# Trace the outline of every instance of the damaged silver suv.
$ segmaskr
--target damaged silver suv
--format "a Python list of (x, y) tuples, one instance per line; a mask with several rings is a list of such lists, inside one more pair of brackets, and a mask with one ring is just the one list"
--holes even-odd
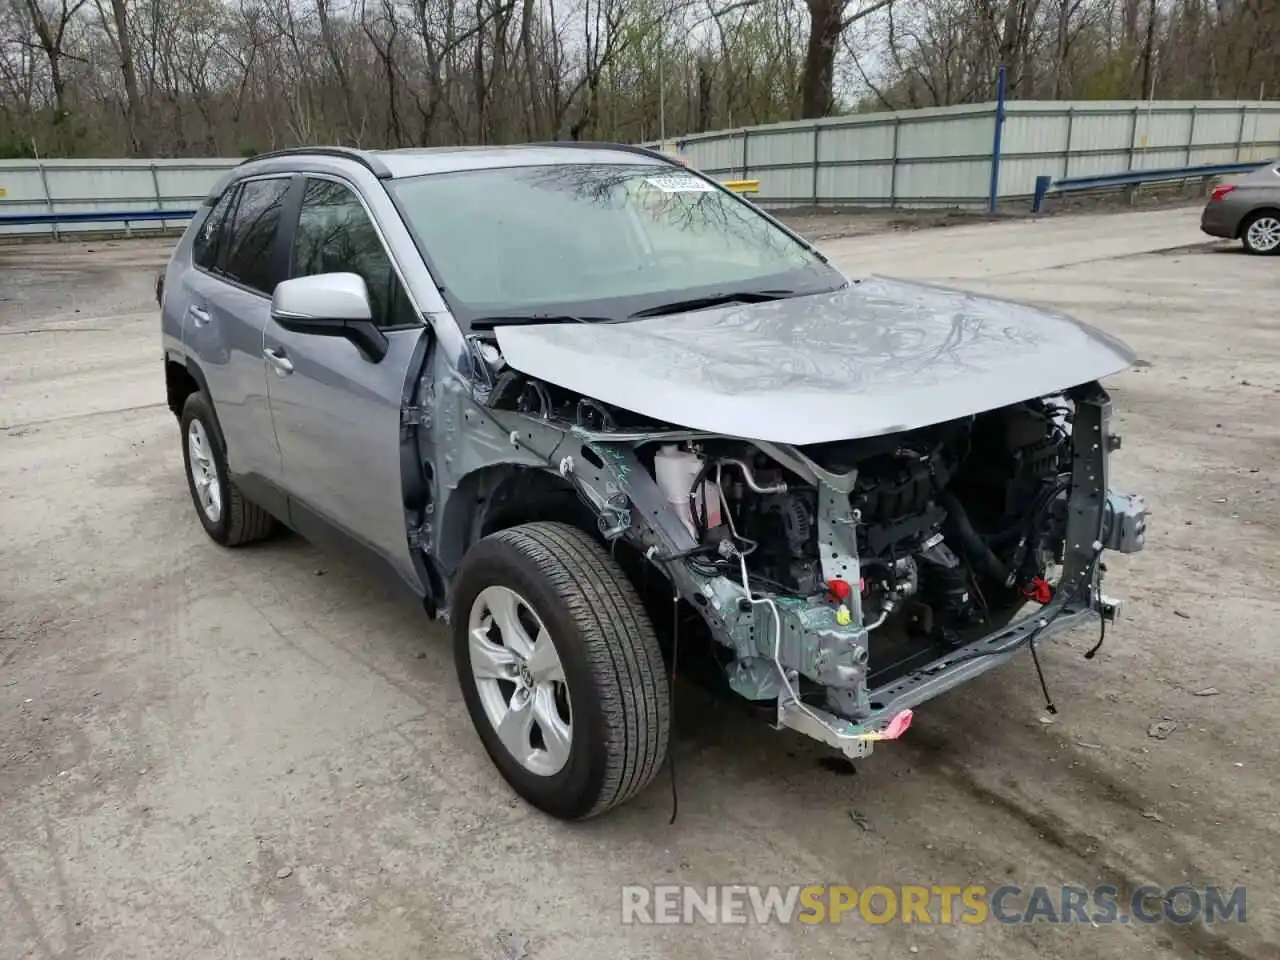
[(1110, 490), (1107, 458), (1119, 445), (1100, 380), (1133, 361), (1124, 345), (1067, 317), (1031, 307), (916, 283), (844, 277), (813, 247), (750, 203), (659, 154), (620, 145), (556, 145), (368, 153), (327, 147), (260, 156), (232, 170), (201, 206), (159, 281), (168, 403), (179, 419), (189, 485), (198, 518), (214, 541), (231, 547), (266, 537), (279, 521), (404, 583), (452, 630), (460, 688), (483, 745), (506, 781), (530, 803), (562, 819), (589, 818), (631, 797), (655, 777), (668, 748), (674, 672), (756, 707), (769, 719), (857, 758), (906, 730), (915, 707), (1075, 624), (1113, 620), (1118, 604), (1102, 595), (1103, 552), (1141, 549), (1147, 513), (1141, 499)]

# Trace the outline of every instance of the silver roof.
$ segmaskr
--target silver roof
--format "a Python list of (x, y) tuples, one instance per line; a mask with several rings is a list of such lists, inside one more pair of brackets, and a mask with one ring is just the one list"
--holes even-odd
[(411, 148), (381, 151), (369, 151), (369, 156), (382, 162), (394, 178), (476, 169), (573, 163), (610, 164), (662, 164), (661, 160), (621, 146), (524, 145), (423, 148)]

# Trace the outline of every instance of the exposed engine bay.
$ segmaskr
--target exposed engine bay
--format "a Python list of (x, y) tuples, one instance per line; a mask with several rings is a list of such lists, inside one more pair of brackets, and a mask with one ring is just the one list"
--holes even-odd
[[(762, 593), (804, 596), (829, 595), (841, 620), (853, 590), (858, 591), (864, 627), (877, 635), (870, 648), (869, 680), (889, 679), (933, 650), (959, 646), (977, 630), (1002, 621), (1027, 598), (1046, 604), (1053, 594), (1047, 575), (1061, 562), (1070, 474), (1070, 407), (1064, 397), (1036, 399), (1020, 405), (910, 433), (800, 449), (832, 474), (857, 473), (850, 499), (860, 573), (855, 581), (825, 581), (819, 556), (817, 489), (801, 482), (757, 450), (725, 441), (661, 448), (658, 459), (681, 456), (706, 467), (703, 494), (690, 497), (694, 533), (701, 543), (728, 540), (742, 548), (752, 586)], [(699, 506), (708, 495), (721, 498), (714, 527)], [(718, 557), (711, 565), (723, 572), (733, 563)]]
[(912, 707), (960, 683), (1075, 622), (1114, 619), (1118, 603), (1101, 595), (1102, 551), (1135, 552), (1144, 544), (1146, 509), (1143, 500), (1107, 489), (1107, 458), (1120, 442), (1108, 432), (1110, 401), (1097, 383), (922, 428), (880, 436), (803, 446), (721, 437), (654, 423), (506, 369), (477, 396), (518, 447), (538, 454), (590, 509), (604, 541), (625, 545), (665, 577), (669, 592), (706, 626), (727, 688), (748, 701), (775, 704), (777, 721), (860, 757), (870, 751), (872, 741), (896, 737), (909, 724)]

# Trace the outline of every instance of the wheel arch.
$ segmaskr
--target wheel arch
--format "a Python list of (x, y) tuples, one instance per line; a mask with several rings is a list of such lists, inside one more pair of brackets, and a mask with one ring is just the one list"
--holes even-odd
[(199, 392), (205, 396), (220, 439), (226, 441), (219, 421), (215, 400), (209, 388), (207, 378), (195, 359), (172, 351), (165, 351), (165, 372), (167, 405), (175, 417), (181, 418), (183, 405), (192, 393)]
[(484, 537), (504, 529), (539, 520), (563, 522), (598, 537), (599, 533), (594, 515), (569, 482), (549, 468), (515, 463), (503, 463), (484, 466), (464, 475), (441, 505), (435, 551), (436, 559), (448, 577), (452, 578), (469, 548)]

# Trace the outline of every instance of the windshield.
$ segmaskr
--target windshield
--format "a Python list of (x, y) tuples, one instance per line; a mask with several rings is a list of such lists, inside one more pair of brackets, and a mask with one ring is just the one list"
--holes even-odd
[(625, 319), (637, 312), (661, 312), (662, 306), (715, 298), (769, 299), (837, 289), (845, 280), (817, 256), (743, 202), (683, 169), (652, 165), (566, 164), (463, 171), (401, 179), (389, 184), (402, 213), (448, 302), (463, 322), (499, 315), (506, 320), (552, 314), (573, 319)]

